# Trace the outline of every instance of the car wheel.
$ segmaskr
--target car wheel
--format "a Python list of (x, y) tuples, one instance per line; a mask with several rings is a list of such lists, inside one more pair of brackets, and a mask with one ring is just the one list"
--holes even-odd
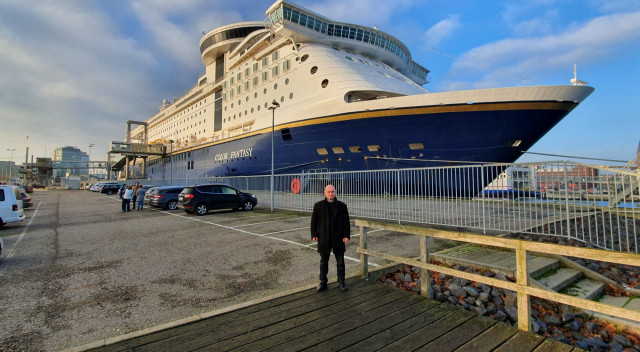
[(206, 204), (202, 203), (199, 204), (195, 206), (195, 214), (199, 216), (201, 216), (207, 213), (208, 212), (208, 208)]
[(177, 209), (177, 202), (175, 201), (169, 201), (166, 206), (166, 209), (170, 210), (174, 210)]
[(248, 211), (249, 211), (253, 210), (254, 206), (253, 202), (249, 201), (251, 200), (246, 200), (243, 204), (243, 210)]

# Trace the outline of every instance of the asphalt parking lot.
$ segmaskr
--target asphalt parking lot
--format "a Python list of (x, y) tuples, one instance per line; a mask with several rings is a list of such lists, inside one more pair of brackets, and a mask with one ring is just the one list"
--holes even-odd
[[(6, 248), (0, 259), (0, 351), (32, 351), (64, 349), (152, 327), (297, 288), (317, 285), (319, 257), (309, 234), (310, 214), (285, 211), (271, 212), (262, 199), (254, 211), (214, 211), (204, 216), (191, 215), (179, 210), (169, 211), (146, 207), (143, 211), (121, 212), (119, 198), (86, 191), (38, 190), (33, 195), (35, 206), (25, 211), (26, 219), (23, 223), (5, 225), (0, 231)], [(370, 231), (369, 248), (376, 250), (385, 248), (392, 254), (418, 256), (418, 239), (405, 234)], [(352, 239), (347, 246), (346, 261), (347, 277), (359, 272), (358, 229), (352, 225)], [(331, 258), (329, 280), (336, 280), (335, 261)], [(371, 262), (370, 267), (387, 264), (379, 260)]]

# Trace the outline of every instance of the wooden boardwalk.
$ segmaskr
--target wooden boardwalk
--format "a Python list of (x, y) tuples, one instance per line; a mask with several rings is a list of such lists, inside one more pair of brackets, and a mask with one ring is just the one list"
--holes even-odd
[(515, 328), (449, 305), (415, 295), (378, 283), (370, 283), (361, 279), (353, 278), (348, 281), (350, 290), (342, 293), (335, 284), (329, 285), (329, 290), (319, 293), (309, 289), (191, 323), (97, 348), (90, 351), (278, 351), (378, 351), (497, 351), (579, 351), (575, 347), (529, 333), (519, 331)]

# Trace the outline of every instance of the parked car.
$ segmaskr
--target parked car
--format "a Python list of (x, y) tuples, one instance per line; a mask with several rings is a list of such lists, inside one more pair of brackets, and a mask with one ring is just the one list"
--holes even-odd
[(25, 217), (23, 208), (23, 204), (19, 189), (17, 186), (7, 185), (0, 185), (0, 227), (7, 223), (24, 221)]
[(115, 194), (119, 191), (120, 187), (118, 184), (105, 184), (101, 186), (100, 193), (103, 193), (109, 195)]
[(189, 213), (194, 213), (197, 215), (204, 215), (211, 209), (222, 209), (226, 208), (237, 209), (242, 209), (246, 211), (253, 210), (257, 203), (257, 199), (255, 195), (243, 192), (224, 184), (205, 184), (201, 185), (185, 187), (179, 195), (178, 202), (178, 207)]
[(177, 209), (178, 197), (184, 187), (180, 186), (166, 186), (164, 187), (156, 187), (151, 195), (149, 199), (149, 205), (166, 209), (171, 210)]
[(23, 207), (23, 209), (33, 206), (33, 202), (32, 198), (28, 194), (23, 191), (20, 191), (20, 195), (22, 199)]

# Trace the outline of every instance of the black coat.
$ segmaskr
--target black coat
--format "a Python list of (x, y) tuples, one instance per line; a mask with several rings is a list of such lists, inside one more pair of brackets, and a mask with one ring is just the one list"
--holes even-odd
[[(333, 215), (333, 229), (330, 229), (330, 213), (326, 199), (314, 204), (311, 222), (311, 237), (318, 237), (318, 242), (317, 251), (322, 254), (329, 254), (333, 248), (333, 253), (345, 253), (345, 245), (343, 238), (350, 239), (350, 221), (347, 207), (345, 203), (335, 200), (336, 204), (336, 211)], [(330, 233), (334, 234), (333, 238)]]

